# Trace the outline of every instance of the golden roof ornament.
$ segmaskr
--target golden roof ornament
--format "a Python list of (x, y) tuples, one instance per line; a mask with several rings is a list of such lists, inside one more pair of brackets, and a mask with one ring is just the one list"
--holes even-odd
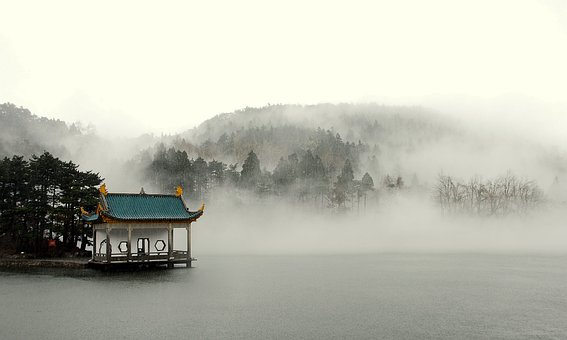
[(204, 201), (199, 209), (199, 211), (200, 211), (204, 212), (205, 206), (205, 204)]
[(181, 185), (178, 185), (176, 189), (176, 196), (178, 197), (182, 196), (183, 192), (183, 187), (182, 189)]
[(102, 193), (105, 197), (108, 193), (108, 192), (106, 188), (106, 184), (104, 182), (100, 187), (99, 189), (100, 193)]

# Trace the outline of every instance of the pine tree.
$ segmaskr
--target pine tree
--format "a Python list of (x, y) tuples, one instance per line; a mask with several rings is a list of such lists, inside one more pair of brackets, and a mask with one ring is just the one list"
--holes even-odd
[(339, 207), (344, 205), (346, 201), (351, 194), (353, 189), (354, 181), (353, 183), (354, 177), (353, 170), (349, 159), (347, 159), (342, 169), (341, 174), (337, 178), (333, 192), (333, 200)]
[(254, 151), (250, 151), (242, 167), (240, 182), (243, 187), (250, 188), (255, 188), (259, 180), (261, 175), (260, 162), (257, 156)]
[(208, 166), (204, 159), (199, 157), (193, 162), (192, 166), (194, 178), (194, 183), (196, 195), (198, 199), (203, 200), (206, 190), (207, 192), (208, 180)]
[(361, 180), (363, 188), (366, 191), (373, 190), (374, 186), (374, 182), (372, 178), (367, 171), (363, 176)]
[(208, 172), (210, 176), (210, 180), (212, 185), (216, 186), (220, 186), (224, 184), (225, 176), (225, 172), (227, 167), (224, 163), (217, 161), (213, 159), (213, 160), (208, 163)]
[(0, 163), (0, 233), (6, 233), (14, 240), (16, 249), (20, 249), (27, 233), (26, 216), (28, 213), (29, 193), (29, 163), (20, 156), (13, 156), (12, 159), (4, 158)]
[(34, 252), (41, 255), (46, 249), (45, 237), (63, 241), (61, 249), (75, 249), (78, 240), (86, 241), (82, 243), (83, 251), (90, 231), (86, 230), (80, 219), (80, 206), (91, 209), (96, 205), (98, 194), (96, 187), (101, 183), (100, 175), (90, 172), (82, 172), (78, 170), (78, 166), (71, 162), (64, 162), (46, 152), (39, 156), (33, 156), (29, 162), (25, 161), (23, 157), (15, 156), (11, 159), (6, 158), (0, 161), (0, 232), (6, 232), (12, 239), (18, 251)]

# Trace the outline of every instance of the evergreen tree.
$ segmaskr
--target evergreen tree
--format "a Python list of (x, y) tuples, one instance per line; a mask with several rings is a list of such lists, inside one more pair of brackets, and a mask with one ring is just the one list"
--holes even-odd
[(64, 175), (61, 186), (60, 203), (60, 212), (62, 228), (59, 233), (62, 238), (63, 245), (70, 250), (74, 249), (81, 240), (81, 249), (83, 252), (89, 242), (88, 237), (93, 231), (81, 221), (80, 214), (81, 207), (92, 211), (97, 205), (99, 193), (96, 187), (103, 181), (97, 173), (79, 171), (78, 166), (71, 162), (67, 162), (63, 164)]
[(273, 172), (272, 178), (278, 192), (287, 192), (292, 184), (295, 180), (295, 173), (290, 160), (289, 159), (290, 155), (287, 160), (281, 157), (276, 167)]
[(374, 190), (374, 182), (372, 178), (368, 172), (366, 172), (361, 179), (357, 197), (358, 197), (358, 203), (360, 206), (360, 198), (364, 196), (364, 209), (366, 209), (368, 192)]
[(82, 172), (78, 170), (78, 166), (71, 162), (64, 162), (46, 152), (39, 156), (33, 156), (29, 162), (25, 161), (23, 157), (15, 156), (11, 159), (6, 158), (0, 161), (0, 232), (6, 232), (12, 239), (18, 251), (33, 252), (37, 254), (45, 252), (46, 248), (45, 238), (61, 240), (59, 249), (75, 249), (78, 241), (82, 241), (82, 249), (85, 249), (90, 231), (85, 228), (80, 219), (80, 206), (91, 210), (96, 205), (98, 194), (96, 187), (101, 183), (100, 175), (90, 172)]
[(32, 228), (34, 248), (36, 253), (41, 251), (43, 239), (46, 233), (48, 237), (52, 239), (54, 235), (54, 231), (57, 227), (56, 222), (56, 208), (60, 182), (61, 178), (61, 165), (60, 160), (55, 158), (50, 153), (46, 152), (39, 156), (32, 156), (30, 161), (31, 177), (30, 181), (31, 189)]
[(354, 176), (352, 167), (349, 159), (347, 159), (342, 169), (341, 174), (337, 178), (333, 192), (333, 200), (337, 206), (344, 206), (345, 201), (346, 201), (352, 192), (354, 183)]
[(228, 184), (234, 185), (235, 187), (240, 180), (240, 173), (236, 170), (238, 166), (238, 163), (234, 163), (236, 164), (232, 164), (228, 165), (228, 167), (225, 171), (225, 177), (227, 180)]
[(242, 167), (240, 182), (243, 187), (250, 188), (254, 188), (257, 184), (260, 179), (261, 173), (260, 162), (256, 154), (252, 151), (250, 151)]
[(12, 159), (4, 158), (0, 163), (0, 233), (6, 233), (14, 240), (16, 249), (20, 249), (27, 234), (26, 216), (28, 213), (29, 193), (30, 189), (29, 184), (29, 163), (20, 156), (13, 156)]
[(328, 189), (329, 181), (327, 176), (327, 172), (320, 157), (317, 154), (314, 159), (313, 172), (313, 177), (314, 189), (316, 194), (316, 198), (319, 198), (321, 203), (321, 207), (324, 207), (324, 196), (328, 193)]
[(199, 157), (192, 163), (195, 191), (196, 197), (201, 200), (203, 200), (208, 187), (208, 166), (204, 159)]
[(300, 177), (300, 178), (309, 180), (313, 178), (315, 176), (313, 176), (315, 165), (315, 159), (311, 151), (312, 150), (306, 150), (308, 151), (304, 154), (299, 163)]
[(372, 178), (367, 171), (363, 176), (361, 180), (363, 189), (366, 191), (373, 190), (374, 186), (374, 182)]
[(213, 159), (213, 160), (208, 163), (208, 172), (210, 176), (211, 185), (220, 186), (224, 184), (225, 177), (225, 174), (227, 167), (224, 163), (217, 161)]

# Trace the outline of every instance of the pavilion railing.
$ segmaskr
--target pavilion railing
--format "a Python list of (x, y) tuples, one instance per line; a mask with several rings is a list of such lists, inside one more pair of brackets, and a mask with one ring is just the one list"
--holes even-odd
[[(167, 252), (162, 251), (158, 252), (132, 253), (129, 258), (127, 253), (112, 253), (110, 257), (110, 262), (125, 262), (129, 261), (134, 262), (149, 262), (153, 261), (174, 260), (183, 260), (187, 259), (188, 253), (187, 251), (174, 250), (170, 258)], [(107, 262), (108, 260), (107, 254), (103, 253), (95, 253), (94, 257), (94, 261), (101, 262)]]

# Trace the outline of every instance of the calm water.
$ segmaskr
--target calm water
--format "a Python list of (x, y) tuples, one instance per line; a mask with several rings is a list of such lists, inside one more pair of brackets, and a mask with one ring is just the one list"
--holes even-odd
[(0, 339), (148, 338), (152, 337), (175, 338), (302, 338), (475, 339), (538, 339), (567, 338), (567, 256), (455, 255), (369, 255), (365, 256), (276, 256), (200, 257), (196, 268), (146, 272), (110, 274), (88, 271), (35, 271), (23, 273), (0, 272)]

